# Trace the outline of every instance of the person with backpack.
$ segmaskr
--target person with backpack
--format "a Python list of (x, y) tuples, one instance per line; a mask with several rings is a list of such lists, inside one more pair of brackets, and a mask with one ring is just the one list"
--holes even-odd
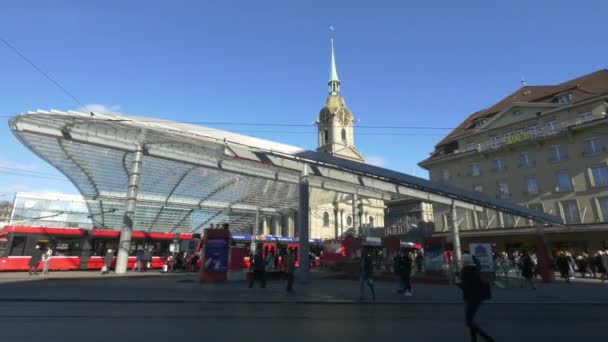
[(28, 265), (28, 271), (29, 275), (33, 274), (37, 275), (37, 269), (40, 263), (42, 257), (42, 253), (39, 245), (36, 245), (34, 250), (33, 251), (30, 259)]
[(475, 316), (483, 301), (491, 298), (491, 294), (490, 285), (482, 281), (479, 269), (475, 264), (473, 257), (469, 254), (463, 254), (463, 267), (461, 273), (461, 280), (460, 287), (462, 291), (465, 304), (465, 323), (469, 330), (471, 338), (471, 341), (477, 341), (477, 337), (478, 335), (483, 337), (485, 341), (495, 341), (492, 337), (483, 330), (479, 326), (474, 320)]
[[(523, 258), (522, 259), (522, 275), (525, 280), (525, 282), (529, 284), (533, 290), (536, 290), (536, 288), (533, 281), (534, 275), (534, 271), (535, 265), (530, 252), (526, 252)], [(523, 288), (524, 287), (524, 283), (522, 281), (521, 287)]]

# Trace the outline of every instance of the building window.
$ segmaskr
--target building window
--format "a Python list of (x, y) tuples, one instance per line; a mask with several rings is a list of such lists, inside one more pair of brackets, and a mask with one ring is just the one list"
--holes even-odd
[(521, 152), (519, 156), (519, 166), (523, 168), (526, 168), (534, 166), (534, 164), (529, 152)]
[(329, 213), (328, 212), (324, 212), (323, 215), (323, 226), (325, 227), (329, 227), (330, 223)]
[(557, 173), (557, 189), (556, 189), (558, 192), (571, 191), (573, 190), (573, 185), (572, 178), (567, 171), (562, 171)]
[(341, 137), (343, 142), (346, 143), (347, 141), (346, 131), (347, 130), (343, 129), (341, 131)]
[(449, 180), (450, 178), (450, 174), (449, 170), (442, 170), (441, 173), (441, 179), (445, 181)]
[(483, 126), (484, 124), (485, 126), (486, 120), (487, 119), (478, 119), (480, 120), (475, 120), (474, 122), (474, 126), (475, 128), (479, 128)]
[(509, 187), (507, 183), (503, 181), (499, 181), (497, 184), (498, 188), (498, 197), (501, 198), (509, 198), (510, 196), (510, 194)]
[(498, 172), (502, 172), (506, 170), (506, 165), (503, 158), (498, 158), (494, 160), (494, 171)]
[(579, 121), (582, 123), (587, 122), (591, 120), (592, 120), (592, 112), (590, 111), (585, 111), (587, 112), (582, 112), (578, 114)]
[(369, 218), (368, 224), (369, 222), (369, 226), (373, 228), (374, 226), (374, 220), (372, 216), (369, 216), (368, 220)]
[(576, 201), (565, 201), (567, 202), (562, 202), (562, 206), (564, 215), (564, 217), (566, 224), (572, 224), (581, 223), (581, 220), (578, 206)]
[(599, 198), (598, 200), (600, 212), (602, 217), (602, 222), (608, 222), (608, 198)]
[(483, 192), (483, 186), (481, 185), (474, 185), (473, 188), (474, 191), (479, 192)]
[(500, 145), (500, 138), (497, 136), (490, 136), (491, 147), (494, 148), (498, 148)]
[(324, 140), (325, 144), (329, 143), (329, 132), (326, 128), (326, 130), (324, 130)]
[(477, 149), (478, 143), (474, 141), (470, 142), (469, 142), (467, 146), (467, 150), (473, 150)]
[(510, 214), (504, 213), (502, 215), (502, 220), (503, 228), (512, 228), (514, 225), (514, 216)]
[(478, 212), (478, 224), (480, 228), (485, 229), (488, 225), (489, 223), (487, 213), (484, 209), (484, 211)]
[(608, 168), (605, 164), (600, 166), (592, 167), (591, 170), (592, 186), (596, 187), (607, 186), (608, 186)]
[(481, 173), (480, 168), (480, 164), (478, 163), (472, 163), (470, 164), (469, 175), (472, 176), (480, 176)]
[(353, 224), (352, 217), (348, 216), (346, 220), (347, 225), (349, 226)]
[(602, 149), (599, 140), (599, 138), (589, 138), (591, 139), (586, 139), (584, 142), (584, 155), (591, 155), (599, 153)]
[(539, 188), (537, 180), (537, 178), (532, 176), (533, 177), (527, 177), (526, 180), (526, 190), (527, 194), (538, 194), (539, 192)]
[(563, 145), (554, 145), (549, 148), (549, 161), (552, 162), (557, 162), (561, 161), (566, 160), (568, 156), (567, 155), (565, 149)]
[(560, 104), (569, 104), (571, 103), (570, 94), (562, 94), (557, 97), (557, 102)]

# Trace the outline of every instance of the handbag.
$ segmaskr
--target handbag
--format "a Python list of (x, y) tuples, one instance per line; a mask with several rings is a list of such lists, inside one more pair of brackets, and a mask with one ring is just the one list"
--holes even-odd
[(490, 284), (485, 282), (481, 282), (481, 299), (483, 300), (487, 300), (491, 299), (492, 294), (491, 293), (491, 289)]
[(107, 266), (105, 265), (103, 265), (101, 271), (102, 272), (107, 272)]

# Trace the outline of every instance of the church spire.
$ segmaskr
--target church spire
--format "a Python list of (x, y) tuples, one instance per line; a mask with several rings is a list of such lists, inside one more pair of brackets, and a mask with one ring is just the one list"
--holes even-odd
[(330, 76), (328, 84), (329, 86), (329, 90), (330, 94), (340, 94), (340, 80), (339, 80), (336, 68), (334, 49), (334, 45), (333, 34), (334, 30), (333, 25), (330, 29), (332, 32), (332, 36), (330, 40), (331, 48), (331, 57)]

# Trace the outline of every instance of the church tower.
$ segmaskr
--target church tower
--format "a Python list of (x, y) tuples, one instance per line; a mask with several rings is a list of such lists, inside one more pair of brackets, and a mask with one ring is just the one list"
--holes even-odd
[(325, 105), (321, 110), (317, 121), (318, 129), (318, 146), (317, 151), (327, 153), (334, 156), (360, 162), (364, 162), (364, 158), (354, 145), (353, 116), (349, 109), (346, 106), (344, 99), (341, 95), (340, 90), (341, 83), (338, 77), (335, 60), (333, 38), (331, 38), (331, 55), (330, 76), (328, 84), (329, 88), (329, 94), (325, 101)]

